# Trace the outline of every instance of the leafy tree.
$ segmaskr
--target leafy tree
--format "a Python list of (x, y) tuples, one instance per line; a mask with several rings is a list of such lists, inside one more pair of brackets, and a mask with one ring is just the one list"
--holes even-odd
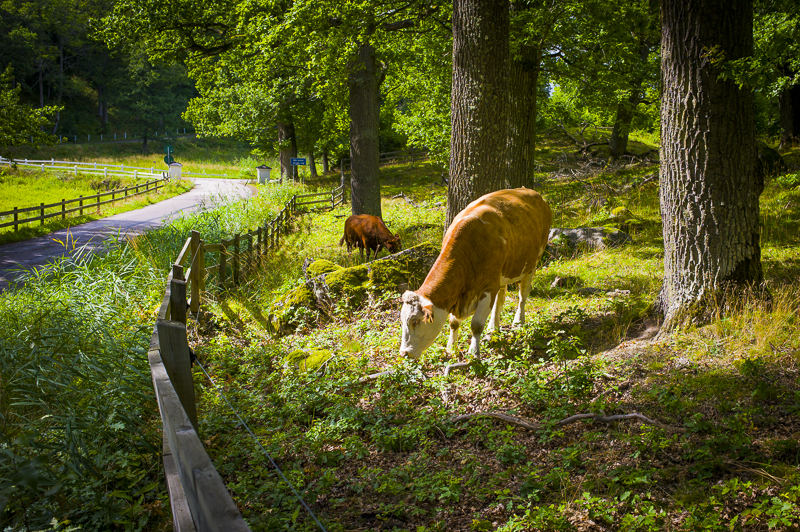
[(658, 306), (665, 316), (664, 329), (669, 330), (688, 320), (703, 321), (729, 289), (761, 282), (763, 276), (760, 258), (759, 227), (759, 197), (763, 188), (763, 179), (758, 169), (753, 94), (740, 88), (732, 81), (719, 79), (720, 70), (708, 57), (709, 50), (716, 47), (732, 60), (746, 57), (753, 52), (753, 14), (751, 0), (662, 0), (662, 101), (660, 197), (665, 251), (665, 275)]
[(37, 146), (41, 144), (53, 144), (55, 140), (53, 136), (45, 133), (44, 128), (50, 124), (51, 120), (46, 116), (57, 113), (61, 108), (54, 106), (49, 106), (39, 109), (35, 109), (28, 105), (21, 104), (19, 98), (20, 86), (14, 87), (12, 69), (9, 65), (0, 76), (0, 148), (4, 151), (3, 155), (8, 158), (7, 148), (26, 145)]

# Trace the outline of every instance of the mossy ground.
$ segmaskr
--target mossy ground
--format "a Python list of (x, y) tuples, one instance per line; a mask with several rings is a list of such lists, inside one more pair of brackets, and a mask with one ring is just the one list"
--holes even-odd
[[(634, 242), (624, 247), (571, 255), (549, 262), (535, 275), (524, 328), (509, 329), (517, 298), (511, 293), (503, 310), (503, 328), (486, 342), (482, 364), (443, 377), (442, 367), (463, 357), (446, 354), (444, 333), (417, 363), (399, 357), (399, 291), (376, 292), (357, 303), (345, 297), (333, 301), (329, 319), (276, 339), (256, 316), (301, 282), (304, 259), (323, 259), (345, 267), (361, 263), (338, 245), (347, 208), (304, 216), (261, 274), (236, 291), (219, 295), (221, 305), (238, 301), (243, 311), (212, 335), (194, 336), (198, 355), (328, 530), (464, 531), (485, 530), (797, 530), (800, 466), (800, 335), (797, 318), (800, 307), (800, 191), (769, 179), (762, 200), (762, 253), (772, 303), (746, 296), (707, 325), (684, 330), (657, 341), (644, 340), (655, 326), (650, 310), (661, 284), (663, 253), (655, 162), (598, 166), (573, 155), (574, 147), (560, 137), (540, 139), (540, 190), (553, 207), (555, 227), (578, 227), (610, 216), (622, 206), (641, 223), (631, 230)], [(253, 530), (312, 530), (316, 527), (217, 394), (196, 374), (201, 427), (209, 452)], [(445, 192), (438, 168), (422, 164), (383, 169), (384, 219), (407, 247), (427, 240), (441, 242)], [(664, 424), (659, 427), (629, 420), (612, 423), (582, 422), (555, 428), (554, 422), (576, 413), (610, 415), (636, 412)], [(284, 357), (296, 351), (326, 350), (332, 357), (314, 371), (284, 371)], [(483, 411), (503, 412), (546, 425), (538, 432), (486, 417), (454, 422), (454, 416)], [(359, 377), (391, 368), (393, 374), (362, 383)], [(557, 276), (572, 280), (564, 286), (550, 286)], [(794, 151), (783, 154), (791, 168), (797, 159)], [(402, 191), (416, 206), (394, 197)], [(558, 172), (566, 164), (580, 175)]]

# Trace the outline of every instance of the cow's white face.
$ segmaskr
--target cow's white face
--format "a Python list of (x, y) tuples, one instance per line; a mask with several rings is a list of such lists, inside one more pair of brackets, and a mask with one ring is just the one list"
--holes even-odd
[(400, 350), (401, 354), (417, 360), (425, 350), (431, 346), (443, 328), (449, 314), (446, 310), (438, 308), (428, 299), (412, 291), (406, 291), (402, 297), (403, 303), (401, 314), (402, 337)]

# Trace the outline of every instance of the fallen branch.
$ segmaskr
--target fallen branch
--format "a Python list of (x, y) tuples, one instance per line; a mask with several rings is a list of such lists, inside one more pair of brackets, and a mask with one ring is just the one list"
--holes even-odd
[(392, 199), (396, 199), (401, 198), (405, 200), (408, 204), (414, 207), (419, 207), (419, 205), (409, 198), (401, 191), (400, 193), (392, 197)]
[(451, 371), (455, 369), (460, 369), (471, 366), (471, 362), (460, 362), (458, 363), (450, 364), (445, 367), (444, 370), (444, 377), (448, 376)]
[(393, 370), (389, 370), (380, 372), (363, 377), (359, 378), (358, 382), (361, 383), (370, 382), (376, 380), (382, 376), (390, 375), (394, 373)]
[[(598, 422), (607, 423), (631, 419), (638, 419), (643, 423), (679, 432), (686, 432), (685, 428), (666, 425), (638, 413), (625, 414), (608, 416), (587, 413), (585, 414), (577, 414), (556, 422), (552, 427), (561, 427), (578, 421), (587, 419)], [(492, 412), (476, 412), (462, 415), (451, 418), (452, 422), (464, 421), (474, 417), (484, 416), (502, 420), (530, 430), (541, 430), (551, 425), (533, 423), (518, 417), (500, 413)]]

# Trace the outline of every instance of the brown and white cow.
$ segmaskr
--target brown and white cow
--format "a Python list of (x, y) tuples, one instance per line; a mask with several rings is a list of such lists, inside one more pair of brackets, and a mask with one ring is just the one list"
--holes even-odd
[(377, 258), (378, 251), (383, 247), (391, 253), (402, 251), (400, 237), (391, 233), (383, 222), (381, 218), (367, 214), (349, 216), (345, 222), (344, 234), (339, 243), (340, 247), (345, 242), (349, 253), (354, 246), (360, 248), (362, 256), (366, 249), (366, 260), (369, 260), (370, 252), (374, 250), (374, 257)]
[(488, 330), (498, 328), (508, 283), (519, 282), (520, 299), (513, 324), (523, 324), (525, 317), (525, 303), (530, 290), (534, 270), (545, 250), (552, 217), (551, 210), (539, 193), (525, 188), (517, 188), (489, 193), (471, 203), (457, 215), (445, 234), (441, 252), (419, 290), (405, 292), (402, 298), (401, 322), (402, 328), (401, 353), (416, 359), (434, 342), (449, 317), (450, 335), (447, 348), (452, 352), (456, 347), (460, 322), (472, 314), (471, 326), (472, 338), (469, 353), (475, 357), (480, 357), (479, 342), (488, 316), (494, 307)]

